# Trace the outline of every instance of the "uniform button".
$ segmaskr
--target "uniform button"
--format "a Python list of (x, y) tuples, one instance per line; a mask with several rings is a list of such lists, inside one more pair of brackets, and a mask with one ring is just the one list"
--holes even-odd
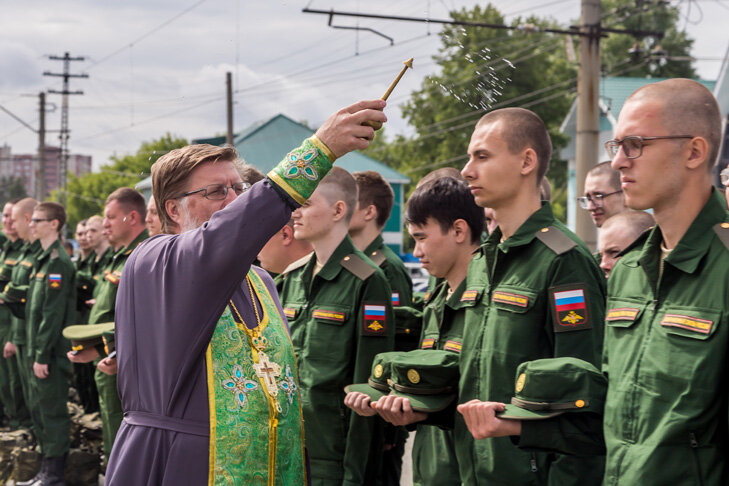
[(21, 301), (21, 303), (25, 303), (26, 301), (26, 299), (22, 298)]
[(405, 329), (405, 333), (408, 334), (410, 333), (410, 329), (408, 328), (409, 329)]
[(344, 258), (344, 261), (347, 261), (351, 258), (348, 256)]
[(541, 232), (545, 233), (549, 231), (549, 228), (545, 227), (546, 228), (542, 228), (541, 231)]
[(729, 228), (729, 223), (725, 222), (721, 224), (721, 227), (725, 229)]

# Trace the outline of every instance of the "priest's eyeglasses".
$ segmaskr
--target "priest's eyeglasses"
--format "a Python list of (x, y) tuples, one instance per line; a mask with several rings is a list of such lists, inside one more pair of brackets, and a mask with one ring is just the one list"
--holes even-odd
[(591, 203), (597, 208), (601, 208), (604, 204), (604, 200), (609, 196), (616, 194), (622, 193), (622, 190), (618, 190), (607, 194), (598, 193), (581, 197), (576, 198), (579, 204), (582, 209), (589, 209), (589, 204)]
[(211, 184), (199, 189), (184, 193), (175, 198), (178, 199), (189, 196), (194, 194), (201, 193), (203, 197), (209, 200), (221, 200), (226, 199), (229, 189), (232, 189), (235, 193), (237, 197), (250, 188), (250, 184), (241, 182), (228, 186), (221, 184)]
[(616, 157), (619, 151), (620, 146), (622, 146), (624, 155), (629, 159), (634, 159), (641, 156), (644, 142), (649, 141), (669, 139), (690, 139), (695, 137), (688, 135), (672, 135), (670, 136), (655, 136), (651, 137), (635, 136), (627, 136), (622, 139), (615, 139), (609, 140), (605, 143), (605, 147), (611, 159)]

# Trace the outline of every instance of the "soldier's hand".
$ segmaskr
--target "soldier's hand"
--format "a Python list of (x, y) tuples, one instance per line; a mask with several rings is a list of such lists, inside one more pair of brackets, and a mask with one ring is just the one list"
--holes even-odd
[(345, 397), (344, 404), (360, 416), (373, 416), (378, 413), (371, 407), (371, 400), (369, 396), (360, 392), (350, 392)]
[(496, 412), (502, 412), (505, 408), (505, 404), (496, 402), (483, 402), (479, 400), (471, 400), (471, 401), (458, 405), (457, 409), (463, 416), (468, 429), (476, 440), (489, 438), (521, 435), (521, 420), (509, 420), (496, 417)]
[(329, 147), (336, 157), (340, 157), (354, 150), (362, 150), (367, 148), (374, 137), (375, 132), (373, 128), (362, 124), (367, 121), (378, 121), (383, 123), (388, 120), (382, 111), (387, 104), (382, 100), (372, 100), (370, 101), (361, 101), (342, 109), (330, 116), (316, 132), (316, 136)]
[(376, 402), (371, 405), (385, 421), (397, 426), (404, 426), (425, 420), (428, 417), (426, 413), (414, 411), (410, 403), (409, 399), (392, 395), (388, 395), (381, 398)]
[(85, 303), (88, 307), (94, 307), (92, 306), (96, 303), (96, 299), (88, 299), (90, 300), (86, 300)]
[(117, 374), (118, 368), (116, 359), (112, 359), (107, 357), (102, 360), (97, 364), (97, 368), (102, 372), (108, 375), (112, 376)]
[(6, 359), (13, 357), (16, 353), (16, 346), (11, 342), (6, 342), (4, 347), (3, 350), (3, 357)]
[(94, 348), (87, 348), (82, 350), (75, 354), (72, 350), (67, 353), (67, 357), (71, 362), (78, 363), (88, 363), (100, 357), (99, 352)]
[(33, 371), (36, 377), (40, 379), (43, 379), (47, 378), (49, 373), (49, 369), (48, 364), (40, 364), (36, 362), (33, 365)]

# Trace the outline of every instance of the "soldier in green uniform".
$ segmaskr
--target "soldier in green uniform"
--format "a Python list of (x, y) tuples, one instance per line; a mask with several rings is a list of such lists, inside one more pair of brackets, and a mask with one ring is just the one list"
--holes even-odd
[[(22, 391), (16, 358), (13, 356), (11, 339), (12, 323), (12, 314), (6, 306), (0, 306), (0, 343), (3, 347), (3, 359), (0, 359), (0, 402), (4, 408), (10, 427), (15, 428), (21, 426), (30, 427), (30, 417)], [(12, 208), (19, 200), (13, 200), (5, 204), (2, 214), (3, 232), (7, 239), (2, 246), (2, 265), (0, 265), (0, 289), (4, 288), (10, 281), (13, 267), (17, 264), (23, 244), (23, 240), (19, 238), (12, 219)]]
[[(112, 247), (116, 250), (111, 260), (103, 270), (103, 278), (97, 283), (94, 293), (94, 303), (89, 316), (89, 324), (95, 324), (114, 321), (116, 296), (124, 265), (129, 256), (139, 243), (148, 238), (148, 233), (145, 226), (145, 208), (146, 204), (142, 195), (131, 188), (119, 188), (107, 198), (104, 213), (104, 227)], [(116, 433), (123, 417), (123, 413), (116, 386), (116, 376), (105, 373), (97, 369), (95, 373), (95, 380), (99, 396), (99, 402), (103, 428), (104, 450), (108, 460)], [(68, 358), (73, 362), (89, 362), (95, 359), (97, 367), (101, 357), (95, 348), (91, 348), (75, 355), (69, 353)]]
[[(420, 338), (420, 349), (425, 350), (440, 350), (460, 355), (463, 345), (466, 310), (474, 306), (480, 289), (470, 289), (467, 275), (469, 264), (475, 251), (479, 246), (484, 225), (483, 210), (476, 205), (468, 188), (462, 180), (449, 177), (443, 177), (418, 187), (408, 201), (406, 215), (408, 230), (415, 242), (414, 254), (432, 276), (442, 280), (426, 303), (422, 318), (422, 332)], [(453, 431), (429, 425), (427, 421), (418, 423), (412, 451), (413, 477), (414, 484), (419, 485), (457, 486), (461, 484), (456, 455)], [(389, 396), (378, 400), (375, 407), (386, 420), (396, 420), (397, 416), (390, 415), (391, 408), (402, 409), (407, 398)], [(369, 400), (363, 397), (349, 394), (345, 403), (359, 413), (370, 415), (375, 412), (374, 407), (368, 414)]]
[[(104, 232), (103, 224), (104, 220), (102, 216), (94, 215), (87, 219), (86, 237), (95, 254), (95, 258), (90, 268), (90, 271), (93, 277), (92, 288), (92, 297), (94, 294), (95, 285), (103, 278), (103, 271), (110, 262), (115, 253), (109, 242), (108, 236)], [(93, 297), (91, 305), (86, 304), (91, 308), (93, 305)]]
[[(15, 359), (17, 366), (17, 375), (19, 379), (22, 396), (26, 406), (30, 405), (28, 391), (32, 362), (27, 361), (25, 309), (28, 286), (35, 260), (42, 250), (40, 243), (30, 232), (30, 223), (37, 201), (31, 198), (26, 198), (19, 201), (12, 207), (12, 216), (13, 224), (19, 239), (24, 242), (13, 262), (5, 262), (5, 267), (10, 267), (10, 279), (4, 286), (0, 297), (0, 301), (12, 314), (9, 340), (5, 343), (4, 352), (5, 359)], [(4, 267), (3, 274), (7, 276), (7, 269)], [(30, 426), (30, 416), (27, 422)]]
[(540, 201), (540, 183), (548, 168), (552, 147), (546, 128), (537, 115), (522, 108), (508, 108), (487, 113), (478, 123), (469, 144), (469, 161), (462, 171), (478, 205), (492, 208), (498, 226), (489, 236), (471, 263), (468, 276), (474, 278), (472, 290), (477, 290), (475, 311), (466, 315), (464, 343), (460, 364), (459, 405), (454, 426), (456, 449), (462, 481), (467, 484), (598, 484), (605, 458), (599, 456), (575, 458), (520, 450), (506, 436), (484, 439), (479, 426), (484, 415), (494, 414), (492, 402), (507, 402), (513, 394), (513, 378), (519, 364), (536, 359), (556, 357), (575, 357), (596, 364), (600, 362), (605, 293), (604, 278), (585, 244), (554, 217), (549, 203)]
[(306, 265), (290, 273), (284, 281), (281, 302), (289, 322), (292, 341), (299, 360), (299, 375), (307, 447), (313, 485), (372, 485), (379, 470), (383, 447), (381, 425), (376, 419), (350, 414), (343, 402), (345, 385), (367, 380), (374, 355), (392, 350), (394, 343), (394, 329), (392, 321), (391, 290), (382, 271), (355, 247), (348, 235), (349, 222), (356, 202), (356, 184), (350, 173), (336, 166), (322, 181), (309, 200), (293, 213), (295, 237), (307, 240), (313, 245), (315, 255)]
[[(366, 171), (352, 173), (357, 185), (358, 198), (349, 229), (349, 234), (356, 248), (363, 252), (371, 260), (382, 269), (392, 290), (392, 306), (410, 306), (412, 302), (412, 282), (410, 276), (401, 259), (384, 243), (382, 232), (392, 210), (394, 202), (394, 194), (390, 185), (377, 171)], [(402, 459), (408, 434), (405, 429), (387, 426), (385, 432), (385, 450), (383, 460), (382, 483), (386, 485), (399, 485), (402, 466)], [(405, 351), (417, 348), (420, 331), (418, 320), (395, 319), (396, 330), (395, 341), (395, 350)]]
[(66, 403), (71, 369), (65, 356), (70, 344), (62, 335), (63, 328), (75, 318), (75, 269), (58, 236), (66, 220), (65, 209), (56, 202), (43, 202), (36, 206), (31, 221), (31, 230), (38, 239), (44, 251), (36, 259), (28, 289), (28, 302), (26, 306), (27, 360), (33, 364), (29, 382), (30, 411), (43, 462), (37, 485), (41, 486), (63, 484), (66, 455), (70, 446), (70, 421)]
[[(721, 146), (721, 115), (713, 94), (695, 80), (673, 79), (643, 86), (629, 97), (620, 113), (615, 133), (617, 138), (606, 143), (614, 168), (619, 171), (627, 206), (633, 209), (652, 209), (657, 225), (628, 248), (613, 268), (608, 283), (605, 342), (602, 370), (609, 377), (603, 429), (607, 454), (604, 485), (630, 484), (725, 485), (729, 480), (729, 459), (725, 451), (729, 436), (727, 425), (729, 395), (725, 386), (729, 327), (726, 305), (729, 286), (726, 276), (729, 268), (729, 216), (722, 194), (712, 187), (711, 171)], [(531, 447), (574, 453), (584, 441), (564, 424), (549, 426), (550, 438), (538, 433), (519, 439)], [(490, 425), (495, 433), (502, 433), (498, 422)]]
[[(75, 324), (84, 324), (88, 322), (90, 307), (86, 302), (93, 298), (93, 290), (95, 286), (94, 271), (97, 256), (92, 243), (88, 237), (88, 220), (82, 220), (77, 224), (75, 237), (80, 249), (81, 254), (75, 263), (76, 273), (76, 313)], [(94, 367), (92, 363), (73, 363), (73, 383), (78, 393), (81, 404), (86, 413), (92, 413), (99, 410), (98, 399), (98, 394), (94, 380)]]

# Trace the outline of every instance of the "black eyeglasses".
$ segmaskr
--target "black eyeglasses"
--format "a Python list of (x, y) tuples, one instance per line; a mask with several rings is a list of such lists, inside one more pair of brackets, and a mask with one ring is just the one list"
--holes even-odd
[(52, 219), (44, 218), (31, 218), (31, 220), (29, 220), (33, 223), (46, 222), (52, 221)]
[(176, 197), (177, 199), (189, 196), (200, 192), (204, 198), (211, 200), (222, 200), (226, 198), (228, 193), (228, 189), (232, 189), (235, 193), (238, 196), (250, 188), (250, 184), (241, 182), (228, 186), (221, 184), (211, 184), (199, 189), (184, 193)]
[(606, 194), (597, 193), (590, 196), (578, 197), (577, 200), (579, 204), (582, 209), (588, 209), (590, 201), (595, 207), (599, 208), (602, 207), (604, 203), (604, 199), (609, 196), (623, 192), (622, 189), (614, 192)]
[(606, 149), (611, 159), (617, 156), (620, 147), (622, 144), (624, 155), (629, 159), (634, 159), (641, 156), (644, 142), (649, 141), (669, 139), (690, 139), (695, 137), (688, 135), (674, 135), (670, 136), (655, 136), (651, 137), (633, 136), (627, 136), (622, 139), (616, 139), (608, 140), (605, 144)]

